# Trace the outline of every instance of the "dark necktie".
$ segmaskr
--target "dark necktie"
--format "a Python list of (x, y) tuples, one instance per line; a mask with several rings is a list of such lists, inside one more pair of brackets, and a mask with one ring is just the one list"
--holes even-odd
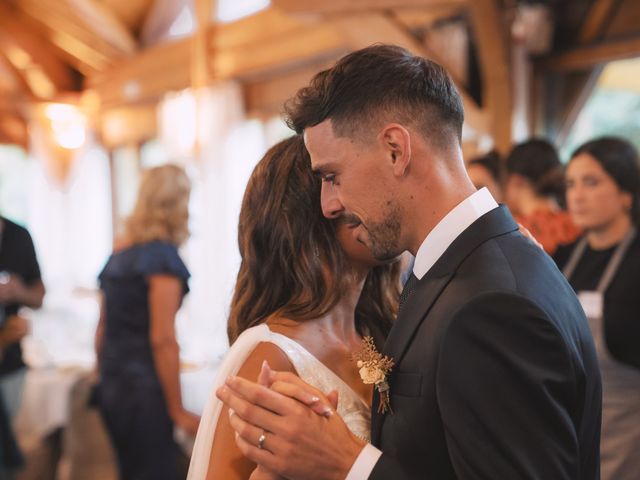
[(418, 282), (418, 278), (412, 273), (404, 286), (399, 299), (399, 311), (401, 310), (405, 302), (409, 297), (413, 291), (415, 287)]

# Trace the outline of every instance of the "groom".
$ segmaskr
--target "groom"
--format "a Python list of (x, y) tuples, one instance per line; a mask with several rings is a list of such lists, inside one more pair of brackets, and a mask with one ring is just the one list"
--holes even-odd
[(486, 189), (476, 191), (466, 174), (460, 148), (463, 110), (459, 95), (443, 67), (394, 46), (376, 45), (345, 56), (332, 68), (318, 74), (287, 106), (291, 126), (304, 135), (314, 169), (322, 179), (322, 208), (326, 217), (348, 216), (358, 226), (352, 232), (381, 260), (392, 259), (407, 249), (416, 256), (413, 274), (403, 292), (399, 314), (382, 352), (396, 362), (389, 379), (391, 412), (378, 413), (379, 393), (374, 393), (371, 446), (351, 434), (337, 415), (319, 416), (295, 399), (309, 398), (300, 382), (275, 384), (272, 390), (239, 378), (230, 378), (217, 395), (237, 413), (231, 417), (241, 451), (253, 461), (288, 478), (307, 479), (543, 479), (598, 479), (601, 399), (600, 378), (592, 339), (577, 297), (547, 255), (522, 236), (506, 207), (498, 206)]

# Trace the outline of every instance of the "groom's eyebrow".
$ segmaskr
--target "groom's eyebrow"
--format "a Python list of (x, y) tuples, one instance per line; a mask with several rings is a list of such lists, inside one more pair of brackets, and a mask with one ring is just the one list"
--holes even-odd
[(312, 166), (312, 171), (314, 175), (319, 176), (319, 177), (335, 171), (335, 165), (331, 163), (327, 163), (319, 166), (313, 167)]

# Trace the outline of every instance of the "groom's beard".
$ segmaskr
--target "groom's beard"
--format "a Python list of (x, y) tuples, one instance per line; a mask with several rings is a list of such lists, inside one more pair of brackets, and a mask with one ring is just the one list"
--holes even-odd
[(396, 205), (390, 205), (386, 211), (383, 220), (379, 222), (369, 222), (366, 224), (362, 224), (368, 234), (368, 245), (371, 250), (373, 257), (377, 260), (384, 262), (390, 261), (402, 253), (403, 249), (400, 248), (401, 216), (400, 208)]

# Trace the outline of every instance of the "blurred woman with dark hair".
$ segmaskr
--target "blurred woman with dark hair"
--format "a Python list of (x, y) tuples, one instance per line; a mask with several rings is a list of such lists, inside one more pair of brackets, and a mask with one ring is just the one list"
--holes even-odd
[(555, 148), (548, 141), (541, 139), (532, 139), (515, 146), (507, 158), (507, 181), (505, 191), (506, 202), (518, 222), (529, 231), (542, 245), (545, 251), (552, 255), (559, 245), (571, 243), (579, 236), (580, 232), (573, 223), (567, 213), (560, 208), (564, 201), (564, 172)]
[(569, 212), (574, 222), (586, 233), (576, 243), (558, 250), (555, 259), (579, 297), (589, 320), (598, 353), (603, 385), (603, 414), (601, 444), (601, 474), (603, 480), (636, 480), (640, 471), (640, 343), (640, 297), (637, 292), (640, 281), (640, 238), (637, 233), (640, 204), (640, 169), (637, 150), (627, 141), (613, 137), (606, 137), (588, 142), (577, 149), (568, 164), (566, 176), (566, 195)]
[[(221, 386), (229, 375), (238, 375), (255, 381), (265, 360), (276, 370), (293, 372), (322, 392), (337, 391), (338, 397), (337, 412), (356, 436), (369, 438), (372, 386), (363, 384), (350, 353), (359, 349), (364, 336), (372, 336), (380, 347), (396, 314), (399, 291), (399, 267), (398, 263), (382, 264), (374, 259), (368, 249), (354, 238), (353, 226), (343, 219), (329, 220), (323, 216), (320, 206), (320, 180), (314, 176), (302, 137), (296, 135), (271, 148), (256, 167), (248, 183), (241, 210), (239, 225), (239, 246), (242, 259), (231, 307), (228, 330), (231, 348), (217, 374), (213, 390)], [(256, 467), (242, 455), (235, 442), (226, 409), (213, 393), (204, 414), (193, 451), (189, 475), (189, 480), (220, 479), (248, 479)], [(268, 431), (256, 440), (260, 448), (269, 449)]]
[(478, 190), (484, 187), (488, 189), (497, 202), (501, 202), (503, 197), (500, 178), (501, 177), (500, 168), (500, 164), (501, 160), (500, 155), (497, 151), (493, 150), (484, 155), (471, 159), (467, 164), (467, 172), (473, 184)]

